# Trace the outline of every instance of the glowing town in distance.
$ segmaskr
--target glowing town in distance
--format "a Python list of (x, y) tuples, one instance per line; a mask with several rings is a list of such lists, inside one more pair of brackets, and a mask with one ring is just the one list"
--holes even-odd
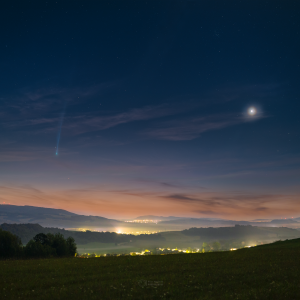
[[(119, 254), (109, 254), (111, 253), (103, 254), (94, 254), (96, 253), (90, 254), (91, 253), (78, 254), (77, 257), (85, 258), (94, 257), (100, 257), (119, 256), (136, 256), (151, 255), (155, 254), (156, 255), (165, 255), (170, 254), (187, 253), (203, 253), (208, 252), (203, 249), (198, 249), (200, 248), (194, 249), (189, 248), (185, 249), (181, 249), (175, 248), (176, 249), (164, 248), (157, 248), (154, 254), (153, 252), (152, 252), (147, 249), (144, 250), (140, 252), (134, 252)], [(233, 251), (244, 248), (249, 248), (257, 246), (255, 245), (254, 245), (245, 246), (240, 248), (230, 248), (230, 251)]]

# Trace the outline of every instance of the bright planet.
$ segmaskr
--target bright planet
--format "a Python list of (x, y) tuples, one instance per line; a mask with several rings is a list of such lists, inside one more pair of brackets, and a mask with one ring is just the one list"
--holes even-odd
[(248, 115), (253, 116), (257, 113), (257, 112), (256, 108), (252, 107), (251, 106), (248, 110)]

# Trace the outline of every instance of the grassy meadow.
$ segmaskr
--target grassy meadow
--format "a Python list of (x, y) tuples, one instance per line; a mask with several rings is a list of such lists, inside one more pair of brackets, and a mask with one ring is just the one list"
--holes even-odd
[(200, 254), (177, 254), (177, 255), (105, 257), (84, 259), (76, 258), (21, 260), (12, 260), (0, 261), (0, 299), (144, 299), (257, 299), (300, 299), (300, 239), (296, 239), (252, 248), (226, 252), (215, 252)]
[(89, 243), (82, 245), (77, 245), (77, 252), (81, 254), (87, 253), (104, 254), (108, 253), (113, 254), (124, 253), (137, 252), (141, 249), (127, 243), (123, 245), (120, 245), (116, 246), (115, 243), (107, 243), (91, 242), (93, 243)]

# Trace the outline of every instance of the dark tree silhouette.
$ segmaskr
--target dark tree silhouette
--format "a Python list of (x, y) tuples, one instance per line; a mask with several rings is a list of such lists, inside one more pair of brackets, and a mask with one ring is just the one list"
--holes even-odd
[(62, 257), (73, 256), (74, 258), (77, 248), (74, 239), (71, 237), (65, 239), (63, 235), (59, 233), (54, 234), (48, 233), (47, 235), (43, 233), (39, 233), (31, 240), (27, 244), (25, 248), (25, 252), (26, 256), (31, 257), (48, 257), (55, 256)]
[(50, 245), (50, 241), (49, 237), (45, 234), (44, 233), (40, 233), (38, 234), (32, 239), (36, 242), (38, 242), (42, 244), (43, 245)]
[(19, 237), (7, 231), (2, 231), (4, 230), (0, 229), (0, 258), (5, 258), (20, 257), (22, 254), (22, 250), (23, 250), (21, 241)]

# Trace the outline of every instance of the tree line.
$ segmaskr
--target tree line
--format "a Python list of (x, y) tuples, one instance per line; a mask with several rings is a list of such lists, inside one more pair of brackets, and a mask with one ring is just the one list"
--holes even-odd
[(38, 258), (61, 257), (74, 257), (76, 253), (77, 249), (74, 238), (70, 237), (69, 236), (66, 240), (63, 235), (59, 233), (54, 234), (48, 233), (49, 234), (40, 233), (36, 235), (24, 246), (23, 246), (20, 238), (10, 232), (5, 231), (0, 228), (0, 259), (19, 258)]

